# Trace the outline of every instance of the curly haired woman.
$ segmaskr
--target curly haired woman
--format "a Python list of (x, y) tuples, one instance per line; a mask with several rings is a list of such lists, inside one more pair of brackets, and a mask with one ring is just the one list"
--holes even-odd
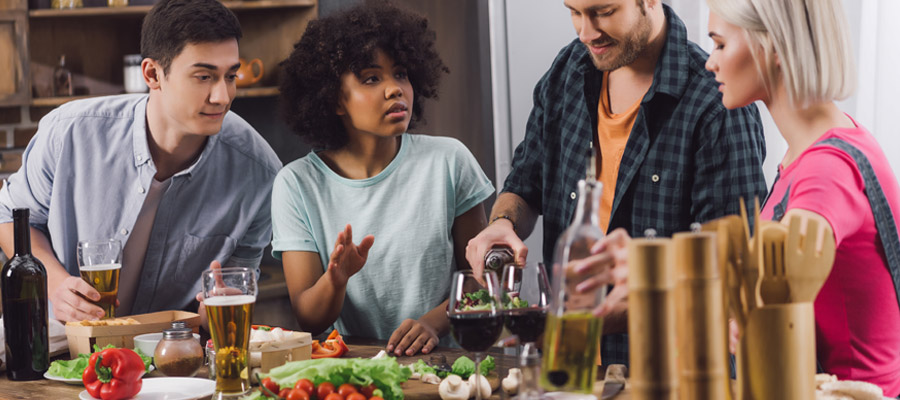
[[(468, 149), (456, 139), (406, 133), (412, 122), (422, 119), (424, 99), (436, 98), (440, 75), (448, 71), (434, 48), (435, 35), (424, 18), (384, 2), (368, 2), (310, 23), (291, 55), (283, 62), (284, 79), (281, 85), (281, 110), (291, 129), (315, 150), (284, 167), (275, 180), (272, 199), (273, 256), (282, 259), (294, 313), (303, 328), (317, 335), (332, 325), (344, 334), (388, 339), (387, 351), (398, 355), (430, 352), (450, 329), (445, 310), (453, 270), (466, 267), (465, 246), (487, 223), (482, 203), (495, 190)], [(354, 243), (353, 230), (368, 235)]]

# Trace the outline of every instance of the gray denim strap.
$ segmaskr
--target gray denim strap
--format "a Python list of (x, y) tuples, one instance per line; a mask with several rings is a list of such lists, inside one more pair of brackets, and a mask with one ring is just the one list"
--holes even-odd
[(892, 211), (872, 166), (862, 151), (845, 141), (837, 138), (830, 138), (817, 143), (813, 146), (833, 146), (845, 152), (854, 159), (863, 178), (865, 186), (865, 192), (872, 210), (877, 230), (885, 252), (888, 269), (892, 277), (898, 300), (900, 303), (900, 240)]
[[(780, 221), (783, 217), (786, 211), (789, 196), (790, 192), (790, 183), (786, 189), (782, 198), (780, 202), (773, 207), (773, 212), (772, 221)], [(776, 185), (780, 178), (780, 170), (776, 176), (770, 189), (764, 201), (763, 200), (762, 208), (764, 208), (770, 199)]]

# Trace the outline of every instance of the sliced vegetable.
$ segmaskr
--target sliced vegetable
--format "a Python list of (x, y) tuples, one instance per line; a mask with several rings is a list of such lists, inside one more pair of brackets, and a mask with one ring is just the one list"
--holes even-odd
[(333, 330), (324, 342), (320, 343), (317, 341), (313, 341), (312, 348), (312, 353), (311, 357), (314, 359), (329, 358), (337, 358), (349, 352), (349, 348), (343, 340), (342, 336), (338, 332), (337, 330)]

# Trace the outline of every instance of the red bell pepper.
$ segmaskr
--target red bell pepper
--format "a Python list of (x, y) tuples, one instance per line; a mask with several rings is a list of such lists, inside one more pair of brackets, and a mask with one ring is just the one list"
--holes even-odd
[(312, 352), (311, 356), (313, 359), (328, 358), (337, 358), (349, 352), (349, 348), (343, 340), (342, 337), (337, 330), (333, 330), (324, 342), (320, 343), (317, 341), (313, 341), (312, 346)]
[(95, 398), (103, 400), (121, 400), (133, 397), (139, 393), (142, 387), (142, 377), (145, 372), (143, 361), (133, 350), (121, 348), (110, 348), (100, 352), (96, 352), (91, 355), (88, 366), (83, 373), (83, 383), (89, 394)]

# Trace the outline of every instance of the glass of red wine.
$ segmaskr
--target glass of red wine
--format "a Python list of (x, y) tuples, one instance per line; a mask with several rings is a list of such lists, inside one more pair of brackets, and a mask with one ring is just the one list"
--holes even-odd
[[(503, 325), (503, 317), (498, 278), (494, 272), (488, 270), (479, 275), (470, 270), (455, 272), (453, 276), (449, 302), (448, 314), (453, 339), (465, 350), (474, 353), (475, 369), (475, 374), (480, 375), (481, 362), (485, 352), (497, 342), (502, 331)], [(475, 390), (475, 400), (481, 400), (481, 390)]]
[(512, 334), (517, 335), (521, 346), (519, 363), (521, 367), (523, 375), (520, 385), (518, 399), (521, 400), (542, 398), (542, 393), (537, 383), (539, 376), (540, 356), (535, 344), (544, 331), (546, 316), (551, 295), (549, 281), (543, 264), (539, 262), (530, 262), (522, 266), (511, 264), (506, 265), (503, 272), (502, 285), (502, 301), (504, 308), (506, 326)]

